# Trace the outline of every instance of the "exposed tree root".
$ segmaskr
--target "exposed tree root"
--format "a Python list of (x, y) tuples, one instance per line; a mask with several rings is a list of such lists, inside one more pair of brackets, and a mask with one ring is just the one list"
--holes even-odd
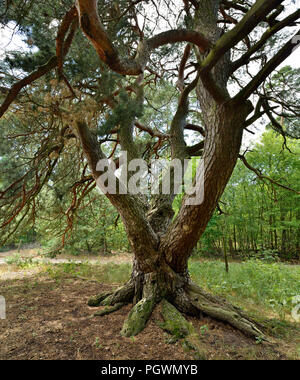
[(144, 298), (138, 302), (131, 310), (127, 318), (124, 323), (121, 333), (121, 335), (125, 337), (134, 336), (143, 330), (146, 326), (147, 322), (151, 315), (156, 303), (154, 298)]
[(192, 324), (188, 322), (178, 310), (170, 303), (165, 299), (163, 299), (160, 304), (161, 304), (161, 314), (164, 320), (164, 323), (160, 324), (160, 327), (171, 334), (177, 339), (186, 337), (191, 334), (194, 330)]
[(196, 331), (193, 325), (185, 319), (183, 315), (170, 303), (167, 300), (163, 299), (160, 304), (161, 308), (161, 314), (164, 320), (164, 323), (160, 323), (159, 326), (170, 334), (172, 335), (171, 343), (176, 341), (180, 339), (183, 339), (182, 343), (184, 347), (195, 352), (195, 359), (205, 359), (206, 355), (206, 351), (201, 347), (201, 342), (199, 336)]
[(112, 294), (111, 292), (105, 292), (94, 296), (90, 297), (87, 304), (92, 307), (96, 307), (100, 305), (102, 301)]
[(103, 316), (111, 313), (118, 310), (124, 306), (126, 304), (124, 303), (116, 303), (115, 305), (111, 306), (107, 306), (102, 310), (95, 312), (93, 316)]
[(101, 293), (97, 295), (91, 297), (88, 301), (88, 305), (93, 307), (102, 306), (112, 306), (118, 303), (124, 303), (124, 304), (132, 302), (134, 295), (135, 286), (134, 285), (132, 281), (130, 280), (123, 286), (118, 289), (114, 292), (109, 292)]
[[(187, 343), (195, 340), (195, 331), (192, 325), (187, 322), (180, 312), (200, 318), (205, 315), (218, 320), (229, 324), (242, 332), (249, 337), (262, 340), (267, 340), (259, 325), (239, 309), (229, 304), (225, 300), (207, 293), (198, 286), (190, 282), (173, 289), (172, 293), (162, 295), (162, 285), (155, 281), (156, 277), (152, 275), (147, 275), (144, 282), (142, 299), (134, 305), (124, 323), (121, 333), (121, 335), (126, 337), (136, 335), (144, 329), (156, 305), (161, 302), (162, 315), (165, 322), (161, 327), (178, 338), (189, 337)], [(106, 306), (106, 308), (95, 313), (94, 315), (99, 316), (105, 315), (120, 309), (123, 305), (134, 302), (136, 288), (134, 281), (130, 280), (122, 287), (112, 293), (102, 293), (91, 298), (88, 302), (88, 306)]]
[(239, 309), (229, 304), (225, 301), (219, 298), (207, 293), (202, 289), (196, 285), (190, 283), (187, 288), (187, 292), (190, 298), (192, 306), (198, 308), (198, 310), (206, 315), (218, 320), (228, 323), (242, 332), (246, 335), (253, 338), (259, 338), (265, 340), (267, 340), (264, 334), (258, 327), (257, 323), (255, 322)]

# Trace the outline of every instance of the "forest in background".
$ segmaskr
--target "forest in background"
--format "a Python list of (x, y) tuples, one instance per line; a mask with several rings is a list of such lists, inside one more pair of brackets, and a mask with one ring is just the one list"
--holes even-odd
[[(265, 179), (259, 179), (239, 161), (222, 198), (222, 210), (216, 212), (199, 244), (200, 251), (204, 253), (222, 252), (225, 242), (226, 248), (231, 255), (242, 255), (270, 259), (299, 259), (299, 247), (300, 239), (299, 218), (300, 214), (299, 201), (299, 195), (277, 186)], [(260, 169), (263, 176), (270, 177), (295, 188), (299, 182), (299, 141), (289, 141), (288, 145), (291, 151), (282, 149), (282, 139), (272, 131), (268, 131), (263, 134), (260, 142), (248, 153), (247, 157), (250, 164)]]

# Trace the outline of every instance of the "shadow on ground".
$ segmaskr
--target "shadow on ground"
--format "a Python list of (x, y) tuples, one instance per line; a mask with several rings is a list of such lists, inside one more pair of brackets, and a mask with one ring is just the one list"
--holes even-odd
[[(101, 317), (92, 317), (95, 310), (87, 306), (87, 300), (91, 295), (113, 289), (114, 285), (73, 278), (54, 279), (44, 274), (33, 272), (26, 277), (14, 279), (0, 280), (0, 293), (5, 297), (7, 306), (7, 320), (0, 320), (0, 359), (95, 359), (99, 360), (122, 359), (171, 359), (176, 360), (195, 359), (194, 352), (180, 342), (170, 344), (170, 337), (157, 326), (160, 319), (159, 310), (155, 311), (145, 330), (134, 338), (122, 338), (120, 334), (123, 322), (130, 309), (130, 304), (112, 314)], [(272, 345), (258, 344), (244, 336), (230, 327), (207, 318), (200, 320), (189, 318), (196, 328), (200, 336), (200, 343), (203, 348), (203, 358), (208, 359), (287, 359), (290, 349), (285, 341), (279, 341)]]

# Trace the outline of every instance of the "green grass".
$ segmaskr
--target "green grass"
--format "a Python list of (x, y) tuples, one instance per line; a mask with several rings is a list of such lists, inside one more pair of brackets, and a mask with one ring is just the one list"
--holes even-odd
[(64, 278), (66, 275), (70, 275), (76, 277), (84, 278), (88, 280), (96, 280), (102, 283), (115, 284), (121, 284), (126, 282), (130, 278), (131, 270), (131, 264), (129, 263), (115, 264), (111, 263), (99, 265), (94, 264), (92, 265), (87, 262), (81, 263), (77, 263), (70, 261), (68, 263), (50, 264), (46, 264), (45, 267), (46, 272), (53, 278), (60, 279)]
[(87, 260), (81, 263), (77, 263), (72, 260), (68, 260), (68, 262), (59, 263), (39, 262), (31, 258), (22, 258), (18, 253), (5, 259), (6, 264), (11, 265), (15, 268), (24, 269), (29, 269), (37, 266), (41, 269), (40, 272), (46, 272), (51, 277), (57, 279), (62, 279), (68, 275), (76, 277), (86, 278), (88, 280), (96, 280), (103, 283), (116, 284), (121, 284), (126, 282), (130, 278), (131, 270), (131, 263), (126, 263), (116, 264), (112, 263), (104, 264), (90, 264)]
[[(190, 273), (193, 280), (209, 292), (222, 296), (229, 301), (258, 315), (264, 314), (265, 316), (278, 317), (283, 321), (287, 317), (291, 320), (291, 311), (295, 306), (292, 298), (300, 294), (300, 266), (294, 266), (277, 263), (267, 263), (257, 260), (252, 260), (241, 263), (230, 263), (229, 273), (226, 274), (223, 261), (209, 260), (203, 261), (191, 260), (189, 264)], [(101, 283), (116, 284), (123, 284), (129, 279), (131, 272), (131, 263), (113, 264), (114, 263), (92, 265), (87, 261), (79, 264), (72, 261), (57, 264), (43, 263), (38, 263), (31, 259), (22, 259), (19, 254), (6, 259), (6, 263), (22, 269), (40, 265), (41, 271), (56, 279), (62, 279), (68, 276), (77, 277), (89, 280), (95, 280)]]
[(31, 258), (23, 258), (19, 255), (21, 254), (15, 254), (11, 256), (8, 256), (5, 260), (6, 264), (11, 265), (17, 266), (19, 268), (27, 268), (31, 266), (35, 265), (35, 261)]
[[(226, 298), (229, 302), (240, 307), (257, 321), (264, 325), (267, 335), (281, 340), (285, 346), (285, 353), (292, 358), (299, 358), (300, 350), (299, 324), (292, 319), (291, 311), (296, 305), (292, 303), (292, 298), (300, 294), (300, 266), (294, 266), (275, 263), (267, 263), (256, 260), (252, 260), (241, 263), (230, 263), (228, 275), (225, 271), (224, 262), (215, 260), (207, 260), (201, 261), (192, 259), (189, 264), (189, 268), (192, 279), (209, 292)], [(54, 279), (58, 286), (65, 281), (71, 282), (78, 278), (89, 281), (98, 281), (99, 287), (103, 284), (121, 285), (129, 279), (131, 274), (131, 263), (115, 264), (111, 263), (105, 264), (98, 263), (92, 264), (87, 261), (81, 263), (77, 263), (71, 260), (67, 262), (55, 264), (47, 262), (39, 262), (29, 259), (22, 259), (19, 255), (7, 258), (7, 265), (0, 267), (0, 270), (11, 271), (15, 272), (34, 269), (34, 276), (29, 279), (24, 276), (24, 295), (29, 294), (32, 287), (41, 286), (44, 280)], [(200, 327), (200, 336), (207, 334), (207, 325)], [(100, 350), (102, 346), (100, 340), (95, 340), (94, 346)], [(248, 348), (244, 355), (249, 354), (249, 359), (253, 359), (254, 352), (248, 352)], [(26, 315), (21, 313), (19, 319), (26, 321)]]
[(224, 263), (220, 261), (191, 261), (189, 267), (190, 272), (193, 280), (207, 290), (215, 294), (225, 297), (230, 301), (240, 306), (243, 306), (254, 311), (260, 308), (277, 314), (282, 318), (291, 313), (294, 306), (292, 302), (294, 296), (300, 295), (300, 266), (289, 266), (277, 263), (266, 263), (256, 260), (251, 260), (243, 263), (230, 263), (228, 275), (225, 271)]

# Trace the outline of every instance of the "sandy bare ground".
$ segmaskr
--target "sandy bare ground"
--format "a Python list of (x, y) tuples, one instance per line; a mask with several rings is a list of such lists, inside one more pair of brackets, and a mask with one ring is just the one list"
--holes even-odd
[[(158, 326), (162, 322), (159, 307), (157, 307), (145, 330), (135, 338), (122, 338), (120, 332), (124, 321), (133, 305), (126, 305), (115, 313), (100, 317), (92, 317), (96, 309), (87, 306), (87, 301), (90, 296), (103, 291), (109, 291), (119, 285), (102, 283), (89, 278), (75, 278), (66, 274), (65, 277), (53, 278), (38, 265), (22, 269), (13, 265), (8, 265), (5, 260), (9, 257), (19, 254), (21, 258), (54, 264), (67, 262), (77, 263), (86, 262), (101, 266), (101, 264), (131, 262), (132, 257), (129, 253), (114, 254), (107, 256), (72, 256), (62, 255), (54, 259), (46, 258), (39, 255), (38, 249), (27, 249), (19, 251), (15, 250), (0, 253), (0, 284), (1, 294), (5, 297), (7, 305), (7, 318), (0, 321), (0, 359), (76, 359), (100, 360), (121, 359), (129, 360), (138, 359), (199, 359), (199, 355), (183, 345), (181, 341), (170, 343), (170, 336)], [(188, 317), (199, 335), (201, 350), (201, 358), (210, 359), (284, 359), (295, 358), (295, 342), (284, 339), (275, 339), (273, 345), (259, 344), (227, 325), (208, 318), (199, 319)]]
[(32, 266), (29, 268), (19, 269), (15, 270), (14, 266), (8, 265), (7, 260), (18, 255), (21, 259), (30, 259), (34, 262), (42, 264), (55, 264), (68, 263), (70, 262), (78, 264), (83, 263), (88, 263), (94, 265), (104, 265), (109, 263), (120, 264), (127, 262), (132, 263), (132, 254), (128, 253), (113, 253), (110, 255), (74, 256), (63, 254), (53, 258), (46, 257), (40, 254), (39, 250), (35, 248), (27, 248), (29, 249), (16, 250), (12, 250), (4, 252), (0, 252), (0, 280), (6, 280), (21, 279), (33, 277), (40, 272), (40, 268), (37, 266)]
[(14, 256), (19, 255), (23, 259), (31, 259), (37, 262), (42, 263), (50, 263), (54, 264), (65, 263), (69, 262), (70, 260), (75, 263), (80, 263), (87, 262), (91, 264), (101, 264), (114, 263), (118, 264), (132, 261), (132, 255), (129, 253), (120, 253), (114, 252), (110, 255), (94, 255), (86, 256), (88, 255), (80, 256), (68, 255), (64, 254), (60, 255), (55, 258), (51, 258), (43, 256), (38, 248), (30, 248), (26, 249), (22, 249), (20, 250), (16, 249), (4, 252), (0, 252), (0, 265), (4, 265), (8, 259)]
[[(0, 360), (15, 359), (67, 359), (110, 360), (114, 359), (133, 360), (149, 359), (156, 360), (173, 359), (171, 360), (200, 359), (193, 350), (186, 348), (181, 341), (170, 343), (170, 336), (159, 327), (161, 320), (159, 308), (157, 307), (145, 330), (133, 338), (125, 338), (120, 335), (122, 325), (132, 306), (128, 305), (114, 313), (103, 317), (93, 317), (95, 309), (87, 306), (87, 301), (90, 295), (103, 291), (109, 291), (113, 286), (74, 279), (63, 279), (56, 281), (45, 276), (34, 276), (29, 279), (0, 280), (1, 293), (5, 296), (7, 304), (7, 316), (5, 320), (0, 320)], [(239, 332), (224, 324), (207, 318), (200, 319), (188, 318), (194, 325), (199, 335), (201, 350), (201, 359), (287, 359), (289, 348), (283, 341), (279, 341), (272, 345), (259, 345)]]

